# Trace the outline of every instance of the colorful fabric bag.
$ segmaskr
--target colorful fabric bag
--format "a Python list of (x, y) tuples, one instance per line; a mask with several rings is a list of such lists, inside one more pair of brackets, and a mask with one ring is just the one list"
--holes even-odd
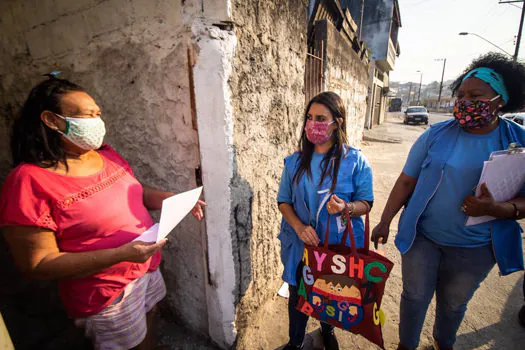
[[(296, 308), (302, 312), (321, 321), (362, 336), (384, 349), (382, 330), (385, 320), (381, 305), (386, 281), (393, 267), (393, 263), (385, 257), (369, 249), (370, 234), (368, 213), (366, 214), (365, 229), (365, 248), (356, 249), (355, 240), (350, 218), (347, 212), (343, 214), (346, 221), (346, 226), (342, 241), (336, 245), (328, 245), (330, 232), (327, 226), (324, 244), (319, 246), (305, 245), (303, 256), (297, 270), (297, 274), (299, 301)], [(349, 235), (351, 243), (350, 247), (345, 245)]]

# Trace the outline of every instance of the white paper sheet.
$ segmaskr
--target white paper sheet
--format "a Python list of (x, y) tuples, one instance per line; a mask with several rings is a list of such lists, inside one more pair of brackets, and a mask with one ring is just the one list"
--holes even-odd
[(192, 209), (196, 204), (202, 192), (202, 186), (193, 190), (181, 193), (165, 199), (162, 203), (160, 222), (155, 224), (134, 240), (135, 241), (154, 242), (158, 242), (168, 236), (168, 235)]
[[(476, 192), (476, 196), (480, 196), (480, 185), (485, 182), (489, 190), (497, 202), (504, 202), (516, 197), (525, 183), (525, 153), (516, 153), (514, 154), (500, 154), (491, 158), (491, 160), (484, 162), (484, 166)], [(490, 216), (483, 216), (481, 217), (470, 217), (467, 219), (466, 226), (476, 225), (496, 219)]]
[(287, 282), (284, 282), (280, 289), (279, 288), (278, 295), (280, 295), (281, 297), (288, 298), (289, 298), (289, 286)]

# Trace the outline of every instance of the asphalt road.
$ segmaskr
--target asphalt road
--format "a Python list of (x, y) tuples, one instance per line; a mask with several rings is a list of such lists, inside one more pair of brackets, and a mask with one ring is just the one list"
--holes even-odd
[[(453, 115), (450, 113), (436, 113), (433, 112), (429, 113), (429, 124), (433, 124), (453, 118)], [(404, 116), (405, 115), (401, 112), (389, 112), (387, 115), (387, 120), (393, 117), (396, 118), (396, 117), (402, 120)], [(424, 125), (423, 123), (419, 125)]]
[(430, 113), (429, 120), (429, 124), (433, 124), (453, 118), (453, 115), (449, 113)]

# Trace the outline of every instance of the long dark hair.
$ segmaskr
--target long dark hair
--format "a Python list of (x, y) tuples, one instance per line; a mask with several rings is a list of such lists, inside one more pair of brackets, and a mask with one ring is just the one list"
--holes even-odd
[(12, 158), (14, 166), (24, 163), (36, 164), (36, 165), (47, 168), (56, 166), (59, 162), (63, 162), (67, 165), (65, 152), (62, 146), (60, 134), (46, 126), (40, 118), (42, 112), (47, 110), (55, 113), (62, 114), (61, 105), (61, 99), (62, 95), (72, 92), (82, 92), (86, 91), (82, 87), (67, 80), (51, 77), (51, 78), (36, 85), (31, 91), (26, 101), (21, 110), (19, 117), (14, 123), (11, 136), (11, 146)]
[(346, 131), (346, 110), (343, 101), (339, 95), (333, 92), (322, 92), (311, 99), (308, 104), (305, 111), (302, 132), (298, 147), (300, 164), (298, 169), (294, 176), (293, 181), (298, 183), (300, 179), (305, 173), (312, 179), (311, 162), (314, 151), (314, 144), (307, 139), (305, 128), (307, 120), (307, 116), (311, 106), (315, 103), (323, 105), (329, 109), (337, 126), (332, 135), (333, 145), (325, 155), (321, 163), (322, 173), (319, 184), (320, 186), (328, 175), (332, 178), (332, 183), (330, 191), (333, 192), (336, 186), (339, 167), (344, 151), (344, 145), (348, 143)]

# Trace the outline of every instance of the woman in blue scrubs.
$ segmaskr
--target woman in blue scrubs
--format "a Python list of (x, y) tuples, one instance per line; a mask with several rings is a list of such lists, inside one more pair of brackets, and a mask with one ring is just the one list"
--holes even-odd
[[(372, 174), (370, 166), (362, 152), (348, 145), (346, 112), (343, 100), (334, 92), (323, 92), (312, 99), (307, 106), (298, 151), (284, 160), (284, 167), (277, 199), (283, 218), (279, 238), (281, 242), (281, 257), (284, 267), (283, 278), (289, 285), (289, 342), (285, 349), (301, 349), (304, 338), (308, 316), (295, 309), (298, 299), (298, 290), (296, 284), (296, 271), (302, 256), (305, 244), (316, 246), (323, 243), (328, 218), (331, 214), (329, 244), (339, 243), (342, 239), (345, 226), (342, 216), (343, 209), (349, 211), (358, 249), (364, 245), (364, 224), (361, 216), (369, 211), (373, 203)], [(321, 329), (325, 349), (339, 349), (333, 326), (321, 322)]]
[[(372, 241), (387, 243), (390, 223), (401, 207), (405, 206), (399, 221), (399, 227), (395, 242), (402, 255), (403, 292), (401, 296), (399, 333), (400, 339), (399, 349), (417, 349), (429, 302), (436, 293), (436, 316), (433, 333), (435, 349), (452, 349), (468, 303), (479, 286), (497, 262), (502, 276), (523, 269), (522, 230), (516, 220), (525, 217), (525, 185), (517, 196), (505, 202), (496, 202), (485, 184), (481, 184), (478, 195), (474, 195), (473, 189), (478, 185), (484, 163), (494, 151), (506, 150), (512, 142), (525, 146), (525, 128), (511, 121), (499, 117), (499, 113), (520, 110), (525, 104), (525, 65), (500, 54), (490, 53), (475, 60), (455, 82), (452, 87), (457, 98), (454, 109), (454, 119), (433, 125), (422, 134), (412, 147), (404, 168), (391, 192), (380, 222), (373, 232)], [(468, 217), (486, 216), (493, 216), (495, 220), (470, 226), (465, 225)], [(502, 171), (501, 176), (510, 176)]]

